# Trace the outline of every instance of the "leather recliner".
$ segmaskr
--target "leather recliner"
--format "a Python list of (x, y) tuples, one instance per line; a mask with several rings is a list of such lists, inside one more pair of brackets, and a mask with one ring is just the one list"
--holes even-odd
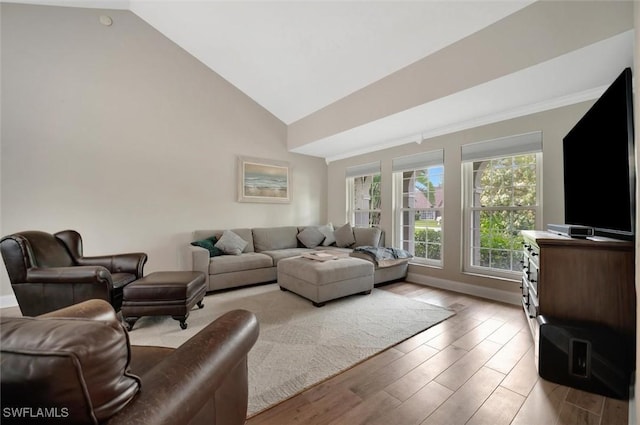
[(66, 230), (54, 234), (38, 231), (25, 231), (3, 237), (0, 241), (0, 251), (4, 260), (10, 281), (22, 314), (26, 316), (35, 316), (91, 299), (102, 299), (109, 302), (117, 312), (121, 308), (124, 286), (142, 277), (147, 257), (146, 253), (130, 253), (87, 257), (83, 256), (82, 238), (79, 233), (73, 230)]
[(245, 423), (248, 403), (248, 380), (247, 357), (259, 334), (259, 326), (255, 314), (245, 310), (235, 310), (225, 313), (176, 349), (160, 347), (130, 345), (127, 333), (112, 307), (103, 300), (90, 300), (37, 317), (0, 317), (1, 332), (0, 337), (0, 380), (2, 423), (29, 424), (34, 423), (43, 424), (174, 425), (181, 424), (240, 425)]

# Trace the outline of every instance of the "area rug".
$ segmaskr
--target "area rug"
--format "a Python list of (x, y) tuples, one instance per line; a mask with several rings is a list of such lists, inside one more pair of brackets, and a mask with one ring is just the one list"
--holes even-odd
[(298, 393), (450, 317), (455, 313), (443, 308), (375, 288), (370, 295), (357, 295), (326, 303), (325, 307), (315, 308), (309, 301), (289, 292), (280, 291), (277, 283), (205, 296), (203, 310), (193, 309), (187, 321), (188, 329), (181, 330), (177, 321), (167, 317), (142, 317), (130, 334), (131, 344), (177, 347), (183, 343), (217, 317), (232, 309), (245, 309), (255, 313), (260, 323), (260, 334), (257, 342), (249, 354), (249, 400), (248, 415), (253, 415)]

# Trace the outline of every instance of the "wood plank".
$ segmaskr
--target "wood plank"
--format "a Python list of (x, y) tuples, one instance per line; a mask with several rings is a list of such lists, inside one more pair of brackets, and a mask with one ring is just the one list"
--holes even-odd
[(504, 374), (508, 374), (512, 369), (533, 346), (533, 343), (529, 329), (527, 328), (519, 332), (500, 349), (485, 365)]
[(628, 425), (629, 421), (629, 402), (610, 398), (606, 398), (604, 404), (601, 420), (601, 425)]
[(555, 424), (558, 418), (563, 403), (569, 388), (540, 379), (536, 383), (534, 387), (518, 412), (511, 425)]
[(534, 360), (534, 347), (531, 347), (509, 373), (502, 383), (502, 386), (520, 394), (526, 397), (539, 379)]
[(509, 425), (525, 401), (524, 397), (503, 387), (498, 387), (465, 425)]
[(473, 329), (457, 340), (451, 343), (452, 345), (457, 346), (466, 350), (470, 350), (494, 332), (504, 324), (504, 322), (491, 318), (486, 320), (478, 326)]
[(449, 346), (422, 364), (387, 386), (384, 390), (401, 401), (407, 400), (420, 390), (436, 377), (468, 352), (457, 347)]
[(484, 366), (484, 364), (502, 347), (498, 344), (491, 341), (483, 341), (457, 361), (446, 370), (435, 378), (434, 380), (439, 383), (454, 391), (461, 387), (465, 382)]
[(595, 414), (600, 416), (602, 413), (604, 402), (605, 397), (601, 395), (596, 394), (587, 392), (577, 389), (571, 388), (568, 393), (565, 401), (573, 404), (585, 410), (587, 410)]
[(464, 424), (471, 418), (476, 411), (489, 397), (495, 390), (504, 378), (504, 375), (492, 369), (483, 367), (458, 390), (450, 397), (432, 414), (420, 425)]
[(366, 399), (342, 415), (331, 421), (328, 425), (360, 425), (368, 423), (376, 419), (380, 416), (380, 412), (386, 412), (393, 409), (401, 404), (400, 401), (383, 391), (379, 391)]
[(453, 392), (437, 383), (432, 381), (396, 408), (382, 414), (374, 420), (366, 424), (369, 425), (388, 425), (392, 424), (397, 425), (418, 425), (428, 416), (434, 411), (446, 400), (450, 397)]

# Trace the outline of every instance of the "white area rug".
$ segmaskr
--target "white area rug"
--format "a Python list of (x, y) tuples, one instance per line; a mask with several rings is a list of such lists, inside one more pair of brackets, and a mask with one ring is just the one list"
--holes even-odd
[(157, 345), (177, 347), (217, 317), (232, 309), (245, 309), (255, 313), (260, 323), (260, 336), (249, 355), (249, 415), (253, 415), (310, 387), (446, 319), (454, 314), (449, 310), (375, 288), (370, 295), (355, 295), (327, 303), (324, 307), (316, 308), (309, 301), (289, 292), (280, 291), (276, 283), (205, 296), (204, 309), (193, 309), (187, 321), (188, 329), (181, 330), (177, 321), (169, 317), (142, 317), (129, 335), (133, 345)]

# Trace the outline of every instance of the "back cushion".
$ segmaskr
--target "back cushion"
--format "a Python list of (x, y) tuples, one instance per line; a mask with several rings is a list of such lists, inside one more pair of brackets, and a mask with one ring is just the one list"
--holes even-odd
[[(248, 228), (243, 228), (239, 229), (229, 229), (246, 241), (247, 241), (247, 245), (245, 247), (242, 252), (245, 253), (250, 252), (254, 252), (254, 245), (253, 241), (252, 230)], [(223, 234), (224, 230), (197, 230), (193, 232), (193, 240), (200, 240), (209, 238), (215, 236), (219, 240)]]
[(373, 227), (368, 227), (364, 228), (354, 227), (353, 232), (355, 240), (355, 247), (364, 246), (378, 246), (380, 242), (381, 233), (381, 229)]
[(253, 237), (255, 249), (257, 252), (281, 249), (294, 248), (298, 247), (298, 242), (297, 238), (298, 228), (294, 226), (285, 226), (283, 227), (259, 228), (253, 228)]
[(2, 331), (0, 338), (0, 349), (2, 360), (0, 367), (2, 409), (31, 407), (35, 415), (35, 408), (45, 408), (57, 416), (57, 420), (66, 424), (97, 424), (106, 420), (122, 409), (135, 395), (141, 387), (139, 378), (128, 373), (130, 350), (128, 336), (121, 325), (102, 321), (71, 318), (19, 318), (1, 317), (0, 324)]
[(27, 242), (26, 244), (32, 255), (33, 266), (46, 268), (51, 267), (67, 267), (75, 265), (73, 260), (66, 248), (54, 235), (45, 232), (35, 231), (27, 231), (20, 234)]

